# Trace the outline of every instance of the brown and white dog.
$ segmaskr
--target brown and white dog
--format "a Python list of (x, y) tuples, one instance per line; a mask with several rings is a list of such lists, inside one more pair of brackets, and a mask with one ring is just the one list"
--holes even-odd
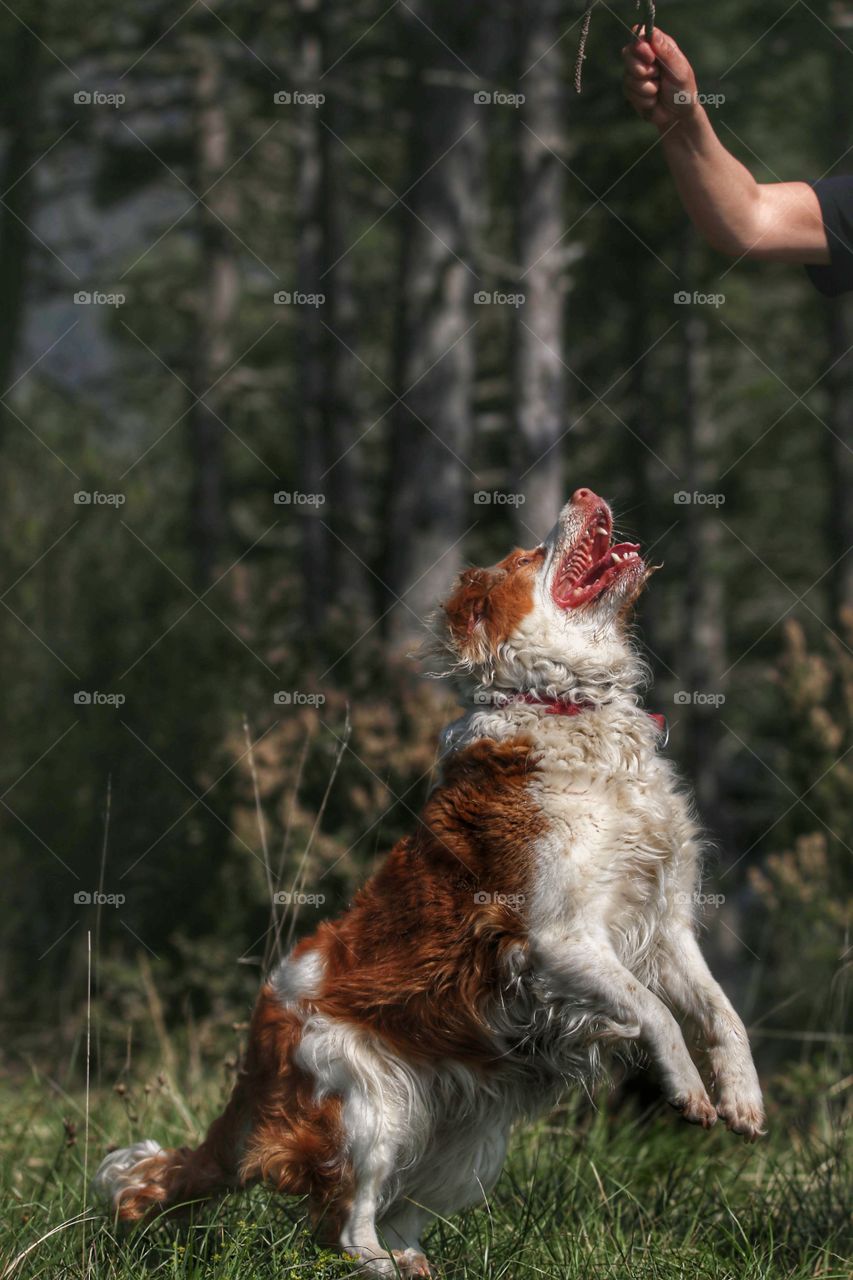
[[(512, 1125), (551, 1107), (569, 1083), (597, 1078), (610, 1054), (641, 1046), (656, 1068), (664, 1095), (688, 1121), (710, 1127), (719, 1115), (733, 1131), (753, 1140), (763, 1129), (762, 1097), (743, 1024), (709, 971), (695, 939), (700, 846), (689, 802), (660, 746), (660, 725), (637, 704), (643, 668), (627, 636), (628, 612), (650, 574), (633, 543), (612, 544), (612, 516), (604, 500), (579, 488), (544, 545), (512, 553), (493, 568), (466, 571), (439, 615), (443, 672), (455, 679), (468, 709), (445, 733), (440, 778), (412, 835), (399, 843), (345, 913), (300, 942), (263, 985), (253, 1017), (246, 1058), (230, 1102), (198, 1149), (163, 1150), (149, 1140), (106, 1156), (95, 1179), (121, 1219), (132, 1220), (261, 1180), (286, 1193), (308, 1195), (316, 1224), (373, 1275), (430, 1275), (418, 1238), (430, 1219), (481, 1202), (501, 1171)], [(673, 1014), (688, 1016), (698, 1029), (715, 1093), (712, 1103)]]

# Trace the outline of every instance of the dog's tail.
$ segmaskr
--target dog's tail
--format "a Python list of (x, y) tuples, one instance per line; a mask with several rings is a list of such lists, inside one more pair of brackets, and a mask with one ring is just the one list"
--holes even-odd
[(108, 1201), (119, 1219), (130, 1224), (178, 1207), (188, 1207), (195, 1202), (208, 1200), (240, 1184), (237, 1156), (233, 1142), (233, 1116), (231, 1106), (211, 1127), (204, 1142), (197, 1148), (183, 1147), (163, 1150), (154, 1140), (142, 1140), (129, 1147), (113, 1151), (104, 1158), (92, 1182), (93, 1191)]

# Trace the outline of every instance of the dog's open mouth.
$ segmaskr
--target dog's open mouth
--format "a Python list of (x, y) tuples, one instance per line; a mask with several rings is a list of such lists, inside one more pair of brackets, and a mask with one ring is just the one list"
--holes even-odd
[(588, 519), (579, 537), (563, 550), (553, 579), (552, 596), (556, 604), (563, 609), (574, 608), (590, 602), (609, 588), (627, 571), (635, 571), (642, 566), (638, 544), (625, 542), (611, 544), (612, 530), (612, 516), (604, 504), (596, 508)]

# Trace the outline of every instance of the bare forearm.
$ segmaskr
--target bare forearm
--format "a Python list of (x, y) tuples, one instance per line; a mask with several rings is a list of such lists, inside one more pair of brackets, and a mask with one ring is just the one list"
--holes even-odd
[(672, 123), (662, 130), (662, 147), (681, 200), (694, 225), (706, 241), (720, 252), (736, 256), (749, 252), (760, 239), (760, 188), (751, 174), (722, 144), (714, 132), (704, 108), (697, 105), (692, 116)]
[(702, 236), (718, 251), (736, 257), (747, 256), (766, 260), (823, 265), (831, 260), (819, 199), (814, 189), (804, 182), (757, 183), (749, 172), (720, 142), (699, 99), (695, 74), (687, 59), (672, 38), (656, 27), (651, 42), (638, 37), (623, 48), (625, 95), (638, 114), (659, 129), (665, 155), (685, 209)]

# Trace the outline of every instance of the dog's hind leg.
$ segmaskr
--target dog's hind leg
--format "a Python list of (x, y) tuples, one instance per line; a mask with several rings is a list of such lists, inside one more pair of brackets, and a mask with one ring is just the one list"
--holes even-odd
[(272, 1083), (286, 1074), (288, 1050), (299, 1030), (295, 1021), (280, 1005), (275, 1005), (270, 992), (264, 987), (254, 1013), (247, 1057), (224, 1112), (212, 1123), (202, 1144), (196, 1149), (186, 1147), (164, 1150), (154, 1141), (146, 1140), (106, 1155), (93, 1179), (93, 1191), (107, 1200), (120, 1220), (132, 1223), (192, 1202), (207, 1200), (230, 1189), (246, 1185), (258, 1178), (258, 1170), (243, 1168), (248, 1137), (256, 1126), (256, 1102), (272, 1094)]
[(135, 1222), (173, 1208), (210, 1199), (239, 1184), (236, 1130), (239, 1120), (235, 1107), (230, 1106), (211, 1127), (204, 1142), (196, 1150), (186, 1147), (164, 1150), (155, 1142), (146, 1140), (106, 1155), (93, 1179), (93, 1190), (110, 1201), (119, 1219), (126, 1222)]

